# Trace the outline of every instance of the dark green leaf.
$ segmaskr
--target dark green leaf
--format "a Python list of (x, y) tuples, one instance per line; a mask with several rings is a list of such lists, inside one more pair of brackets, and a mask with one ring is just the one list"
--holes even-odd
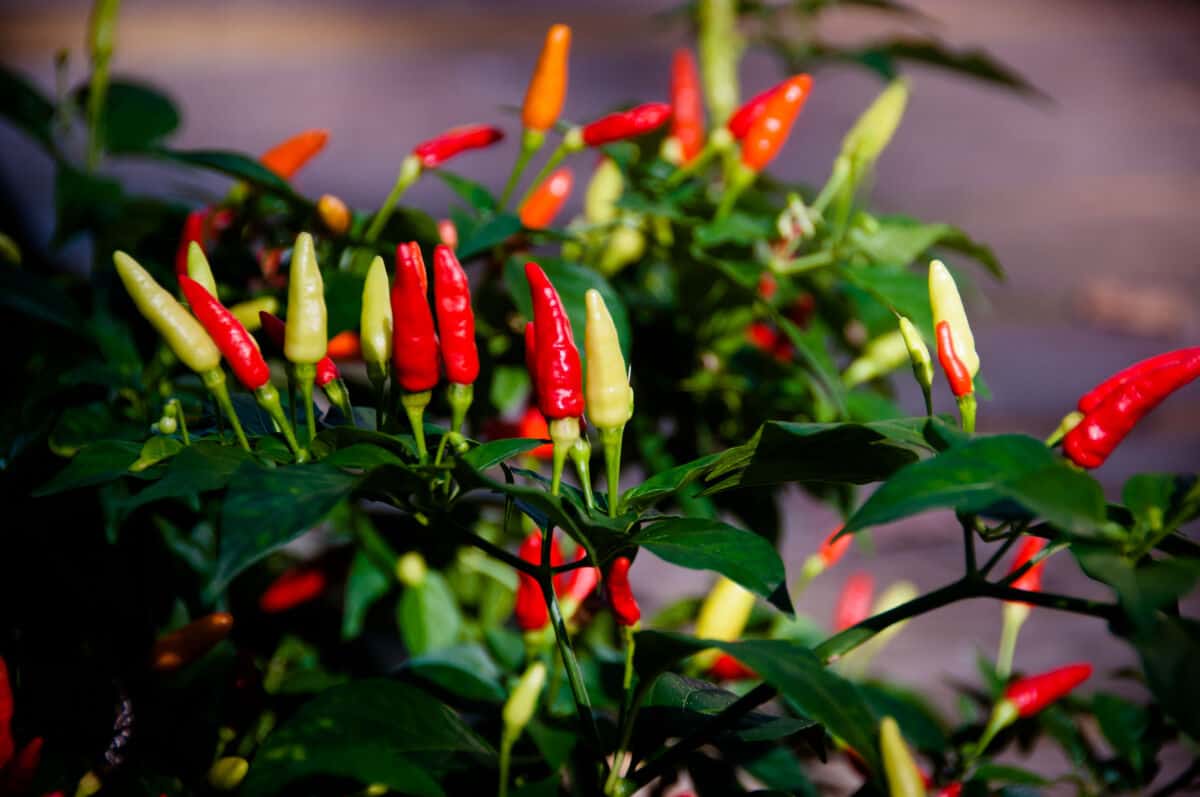
[(875, 264), (885, 266), (907, 266), (936, 246), (946, 247), (966, 254), (980, 261), (997, 277), (1003, 277), (1003, 271), (990, 248), (973, 240), (959, 228), (943, 223), (925, 223), (907, 216), (894, 215), (878, 217), (869, 229), (857, 228), (852, 233), (852, 239), (858, 250)]
[(1145, 709), (1129, 701), (1115, 695), (1100, 692), (1092, 697), (1092, 710), (1103, 734), (1113, 749), (1129, 759), (1135, 770), (1140, 776), (1145, 763), (1142, 753), (1143, 736), (1147, 732), (1150, 722), (1149, 714)]
[(1155, 612), (1169, 606), (1177, 599), (1190, 593), (1200, 576), (1200, 560), (1175, 557), (1156, 561), (1145, 560), (1137, 565), (1108, 548), (1077, 543), (1069, 548), (1083, 570), (1091, 577), (1111, 587), (1116, 594), (1122, 607), (1136, 625), (1142, 628), (1150, 627), (1155, 621)]
[(240, 793), (249, 797), (265, 797), (278, 793), (288, 783), (318, 774), (351, 778), (364, 783), (381, 783), (406, 794), (439, 796), (444, 793), (437, 782), (437, 773), (429, 771), (427, 763), (449, 753), (491, 758), (493, 750), (442, 703), (410, 685), (379, 679), (363, 679), (327, 690), (304, 705), (265, 740), (256, 755)]
[(54, 117), (54, 105), (43, 94), (21, 75), (0, 65), (0, 117), (6, 120), (23, 131), (48, 150), (53, 148), (52, 128)]
[(461, 616), (454, 596), (442, 575), (435, 571), (428, 571), (422, 583), (406, 588), (399, 603), (398, 620), (402, 637), (411, 654), (417, 656), (451, 646), (457, 641), (462, 622)]
[[(702, 719), (719, 713), (737, 700), (738, 695), (709, 683), (668, 672), (659, 676), (652, 686), (639, 714), (640, 719), (656, 725), (669, 722), (673, 726), (666, 735), (682, 735), (697, 725)], [(793, 717), (775, 716), (760, 712), (751, 712), (742, 716), (734, 727), (733, 736), (744, 742), (770, 741), (787, 737), (816, 726), (814, 721)]]
[(770, 239), (774, 233), (772, 218), (765, 216), (753, 216), (736, 212), (721, 219), (697, 228), (695, 234), (696, 243), (703, 249), (709, 249), (724, 244), (733, 244), (745, 246), (751, 246), (758, 242)]
[(1036, 786), (1044, 786), (1050, 784), (1048, 780), (1038, 774), (1022, 768), (1010, 765), (991, 763), (984, 763), (976, 769), (971, 779), (987, 783), (998, 782), (996, 783)]
[(356, 444), (338, 450), (321, 460), (324, 465), (368, 470), (383, 465), (405, 465), (404, 460), (391, 451), (371, 444)]
[(853, 531), (898, 520), (934, 508), (951, 508), (963, 513), (977, 513), (1009, 503), (1018, 506), (1025, 515), (1040, 517), (1064, 531), (1085, 536), (1096, 534), (1104, 522), (1104, 499), (1100, 486), (1094, 479), (1072, 468), (1060, 457), (1036, 439), (1018, 435), (999, 435), (976, 439), (946, 451), (931, 459), (910, 465), (893, 475), (847, 522), (846, 531)]
[(543, 441), (531, 439), (516, 438), (491, 441), (477, 446), (462, 456), (463, 462), (476, 470), (484, 470), (517, 455), (542, 445)]
[(380, 569), (365, 550), (361, 549), (356, 552), (347, 576), (343, 611), (342, 638), (347, 640), (357, 638), (362, 631), (366, 616), (372, 605), (385, 595), (390, 589), (392, 582), (392, 574)]
[(153, 154), (160, 158), (206, 170), (218, 172), (296, 201), (305, 201), (296, 195), (289, 183), (264, 166), (255, 158), (237, 152), (213, 150), (175, 150), (164, 148), (153, 149)]
[(85, 173), (63, 163), (57, 169), (55, 179), (55, 200), (57, 220), (52, 241), (53, 246), (61, 246), (80, 233), (103, 231), (118, 221), (123, 211), (124, 196), (120, 183), (115, 180)]
[(1152, 628), (1139, 632), (1133, 640), (1146, 674), (1147, 684), (1167, 715), (1176, 722), (1181, 730), (1193, 738), (1200, 738), (1200, 681), (1195, 676), (1196, 661), (1200, 661), (1200, 623), (1190, 619), (1177, 617), (1165, 617)]
[(183, 449), (183, 443), (177, 438), (155, 435), (147, 440), (143, 445), (137, 460), (130, 466), (129, 470), (136, 472), (144, 471), (152, 466), (173, 456)]
[(859, 691), (878, 719), (888, 716), (895, 718), (905, 737), (920, 750), (937, 753), (945, 749), (948, 742), (942, 723), (929, 705), (917, 694), (889, 684), (879, 683), (859, 683)]
[(166, 498), (186, 497), (224, 488), (238, 468), (251, 459), (251, 455), (236, 446), (223, 445), (209, 440), (195, 441), (172, 459), (163, 478), (140, 492), (132, 498), (131, 505), (135, 506)]
[(34, 497), (43, 497), (70, 490), (101, 484), (115, 480), (126, 474), (129, 468), (139, 457), (141, 446), (137, 443), (126, 441), (101, 441), (84, 447), (54, 478), (34, 492)]
[(497, 206), (496, 199), (486, 187), (479, 183), (453, 173), (440, 169), (435, 172), (454, 192), (471, 206), (477, 212), (487, 212), (494, 211)]
[(1136, 532), (1142, 535), (1157, 535), (1171, 531), (1194, 518), (1200, 510), (1200, 495), (1196, 494), (1196, 475), (1150, 473), (1135, 475), (1128, 480), (1122, 489), (1122, 500), (1133, 516), (1136, 526)]
[(469, 644), (432, 651), (411, 659), (405, 663), (405, 669), (465, 699), (501, 704), (508, 697), (502, 682), (502, 673), (485, 649), (477, 644)]
[(641, 484), (627, 491), (623, 497), (622, 503), (635, 510), (650, 506), (664, 498), (671, 496), (703, 477), (710, 465), (721, 456), (714, 453), (655, 474)]
[[(99, 122), (100, 141), (107, 152), (116, 154), (144, 152), (177, 129), (180, 123), (180, 115), (172, 101), (157, 90), (145, 84), (118, 79), (111, 82), (108, 88)], [(89, 92), (89, 84), (84, 84), (75, 93), (75, 100), (81, 112), (85, 111)]]
[(792, 609), (787, 595), (785, 568), (774, 547), (765, 538), (714, 519), (692, 518), (671, 518), (646, 525), (630, 538), (629, 543), (646, 547), (653, 554), (673, 564), (692, 569), (712, 570), (726, 576), (758, 595), (769, 600), (783, 611), (790, 613)]
[(509, 212), (486, 216), (471, 228), (459, 230), (460, 242), (456, 253), (461, 260), (465, 261), (504, 242), (522, 229), (520, 219)]
[[(914, 272), (877, 267), (843, 269), (840, 273), (853, 283), (861, 288), (872, 298), (886, 307), (907, 316), (925, 335), (932, 335), (933, 326), (927, 278)], [(891, 328), (895, 328), (895, 317), (890, 318)]]

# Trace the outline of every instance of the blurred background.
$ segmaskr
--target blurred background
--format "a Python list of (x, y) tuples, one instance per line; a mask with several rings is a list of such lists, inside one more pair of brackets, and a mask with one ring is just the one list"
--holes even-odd
[[(1110, 372), (1153, 353), (1200, 341), (1200, 3), (1102, 0), (1009, 0), (1003, 3), (916, 0), (917, 16), (840, 9), (823, 16), (821, 35), (831, 41), (860, 41), (913, 33), (939, 37), (955, 50), (981, 49), (1012, 67), (1046, 96), (1022, 95), (921, 66), (906, 67), (914, 88), (907, 117), (876, 171), (875, 208), (955, 224), (994, 248), (1009, 277), (1001, 284), (964, 262), (977, 279), (968, 299), (992, 400), (980, 406), (981, 430), (1048, 434), (1081, 393)], [(305, 195), (333, 192), (358, 207), (376, 207), (391, 186), (400, 159), (415, 142), (461, 122), (497, 122), (516, 134), (518, 105), (547, 25), (564, 21), (575, 29), (566, 118), (582, 122), (622, 101), (666, 99), (671, 51), (691, 40), (685, 17), (669, 14), (675, 2), (392, 2), (357, 0), (337, 2), (123, 0), (114, 73), (151, 82), (174, 97), (185, 114), (176, 147), (234, 149), (256, 154), (304, 127), (326, 127), (332, 135), (328, 150), (295, 180)], [(805, 594), (801, 606), (825, 623), (846, 573), (869, 566), (880, 586), (904, 576), (928, 590), (961, 568), (958, 536), (942, 516), (931, 515), (874, 532), (873, 555), (863, 550)], [(1000, 614), (997, 604), (955, 605), (911, 624), (887, 655), (887, 672), (922, 688), (973, 675), (976, 651), (994, 654)], [(811, 99), (774, 170), (784, 178), (820, 185), (847, 128), (883, 85), (876, 75), (851, 65), (819, 70)], [(81, 49), (89, 6), (85, 0), (0, 1), (0, 59), (52, 90), (55, 52), (72, 48), (71, 85), (87, 74)], [(1200, 470), (1200, 386), (1193, 386), (1153, 413), (1097, 474), (1112, 496), (1133, 472)], [(0, 125), (0, 206), (7, 210), (0, 227), (43, 243), (51, 236), (53, 193), (51, 164), (20, 135)], [(1098, 621), (1060, 619), (1039, 609), (1024, 629), (1017, 667), (1032, 671), (1087, 657), (1110, 671), (1129, 662), (1130, 650), (1109, 645)], [(222, 180), (118, 162), (110, 166), (147, 191), (200, 201), (226, 190)], [(797, 567), (837, 518), (796, 493), (790, 496), (785, 562)], [(651, 603), (706, 585), (704, 577), (646, 560), (633, 575)], [(460, 168), (498, 189), (516, 151), (515, 135), (500, 150), (465, 158)], [(779, 80), (782, 66), (769, 53), (751, 49), (741, 67), (744, 97)], [(1104, 596), (1064, 558), (1046, 567), (1046, 589)], [(426, 179), (405, 199), (440, 217), (451, 197), (440, 181)]]

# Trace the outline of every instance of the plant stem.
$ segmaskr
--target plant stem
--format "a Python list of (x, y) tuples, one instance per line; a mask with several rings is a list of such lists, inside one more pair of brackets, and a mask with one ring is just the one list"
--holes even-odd
[(425, 409), (431, 400), (431, 391), (426, 391), (414, 393), (403, 393), (401, 401), (412, 429), (420, 463), (425, 464), (428, 460), (423, 418)]
[(981, 576), (986, 577), (1005, 554), (1012, 546), (1021, 535), (1019, 530), (1010, 535), (990, 557), (979, 572)]
[(552, 153), (548, 160), (536, 175), (518, 204), (518, 208), (523, 206), (537, 188), (562, 161), (571, 150), (568, 146), (568, 140), (564, 139)]
[(185, 446), (190, 445), (190, 437), (183, 407), (181, 403), (177, 398), (170, 401), (175, 405), (176, 415), (183, 442)]
[(511, 751), (514, 741), (508, 732), (502, 733), (499, 755), (499, 777), (497, 793), (498, 797), (507, 797), (510, 765)]
[(305, 416), (307, 433), (306, 445), (311, 445), (316, 436), (315, 415), (313, 408), (313, 389), (316, 370), (314, 363), (295, 363), (294, 369), (299, 388)]
[(526, 129), (522, 137), (521, 148), (498, 203), (499, 210), (503, 211), (507, 206), (522, 174), (533, 156), (543, 145), (545, 137), (544, 132)]
[(975, 545), (974, 530), (972, 522), (974, 517), (969, 518), (960, 516), (959, 521), (962, 528), (964, 548), (965, 565), (968, 576), (972, 577), (977, 574), (977, 567)]
[(633, 726), (631, 713), (634, 699), (633, 681), (634, 677), (634, 658), (636, 646), (633, 626), (622, 626), (621, 630), (625, 655), (622, 699), (617, 726), (622, 729), (621, 739), (613, 757), (613, 765), (605, 785), (605, 795), (614, 795), (614, 790), (621, 779), (622, 763), (628, 749)]
[(600, 430), (605, 459), (608, 491), (608, 512), (610, 517), (616, 517), (618, 513), (620, 496), (619, 491), (619, 481), (621, 466), (622, 447), (624, 426), (613, 429)]
[(247, 453), (251, 450), (247, 439), (231, 400), (226, 383), (224, 372), (218, 367), (202, 374), (202, 380), (218, 405), (222, 413), (228, 417), (240, 445)]
[(403, 161), (395, 183), (364, 234), (363, 239), (366, 244), (373, 244), (384, 229), (399, 200), (412, 184), (416, 182), (423, 171), (420, 162), (414, 155), (409, 155)]

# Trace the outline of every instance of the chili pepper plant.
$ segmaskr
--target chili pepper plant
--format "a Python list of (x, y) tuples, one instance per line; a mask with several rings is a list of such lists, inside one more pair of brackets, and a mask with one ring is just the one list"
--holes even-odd
[[(181, 150), (169, 143), (180, 116), (169, 99), (144, 83), (113, 76), (117, 2), (98, 0), (88, 28), (88, 83), (50, 98), (17, 73), (0, 70), (0, 115), (54, 160), (57, 214), (53, 247), (85, 238), (93, 256), (86, 274), (59, 268), (56, 254), (6, 229), (1, 294), (12, 337), (0, 483), (8, 512), (0, 546), (0, 792), (7, 795), (407, 795), (856, 794), (863, 795), (1176, 794), (1194, 785), (1200, 724), (1200, 624), (1179, 609), (1200, 576), (1200, 547), (1187, 529), (1200, 512), (1196, 474), (1141, 473), (1109, 497), (1094, 476), (1146, 414), (1200, 374), (1200, 346), (1165, 353), (1098, 382), (1053, 432), (980, 434), (988, 345), (976, 343), (957, 284), (974, 269), (1003, 275), (991, 250), (952, 225), (872, 212), (868, 184), (903, 116), (911, 84), (894, 67), (915, 58), (1032, 92), (1014, 73), (984, 57), (911, 42), (841, 52), (812, 39), (783, 40), (780, 16), (822, 14), (826, 2), (783, 7), (705, 0), (688, 7), (697, 46), (663, 54), (661, 79), (638, 104), (565, 119), (573, 31), (553, 24), (541, 53), (524, 53), (532, 70), (519, 118), (492, 108), (462, 108), (464, 125), (391, 152), (396, 183), (374, 209), (301, 194), (290, 181), (338, 129), (303, 131), (257, 157), (219, 149)], [(973, 598), (992, 601), (998, 641), (948, 713), (880, 667), (878, 656), (909, 620)], [(852, 540), (938, 508), (945, 536), (962, 542), (963, 564), (937, 584), (877, 583), (869, 564), (850, 576), (831, 624), (810, 615), (804, 588), (836, 572)], [(793, 186), (770, 174), (805, 132), (805, 101), (823, 85), (815, 66), (836, 56), (882, 69), (887, 83), (851, 127), (829, 169)], [(1019, 631), (1031, 612), (1077, 617), (1099, 646), (1131, 647), (1138, 669), (1107, 673), (1082, 660), (1030, 672)], [(118, 155), (226, 175), (228, 189), (200, 203), (162, 192), (135, 194), (107, 170)], [(797, 562), (780, 558), (780, 492), (793, 484), (835, 507), (844, 520)], [(645, 555), (710, 575), (712, 590), (658, 607), (638, 602)], [(785, 55), (778, 84), (747, 87), (736, 78), (745, 34)], [(510, 177), (499, 191), (468, 176), (506, 135), (520, 142)], [(403, 201), (417, 180), (444, 181), (458, 202), (441, 220)], [(1043, 568), (1078, 569), (1100, 585), (1100, 598), (1042, 591)], [(894, 385), (914, 378), (925, 398), (914, 414), (894, 401)], [(1058, 747), (1050, 765), (1025, 761), (1033, 748)], [(964, 644), (946, 637), (930, 667)]]

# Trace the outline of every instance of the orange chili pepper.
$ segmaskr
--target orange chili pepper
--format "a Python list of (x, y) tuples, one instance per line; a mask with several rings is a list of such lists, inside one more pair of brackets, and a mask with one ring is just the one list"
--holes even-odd
[(805, 73), (788, 79), (771, 95), (762, 114), (754, 122), (742, 143), (741, 163), (754, 172), (760, 172), (773, 160), (787, 139), (795, 119), (807, 100), (811, 89), (811, 78)]
[(548, 30), (542, 51), (527, 89), (522, 111), (522, 121), (526, 129), (543, 132), (551, 128), (559, 117), (565, 98), (568, 80), (568, 60), (571, 37), (571, 28), (563, 24), (555, 24)]
[(689, 49), (681, 48), (675, 51), (672, 66), (670, 91), (672, 111), (671, 135), (679, 144), (679, 151), (683, 164), (690, 163), (704, 147), (704, 115), (699, 77), (694, 57)]
[(327, 356), (335, 360), (355, 359), (361, 357), (361, 347), (359, 334), (350, 330), (345, 330), (332, 337), (327, 343)]
[(227, 613), (219, 612), (205, 616), (161, 637), (154, 643), (151, 656), (151, 665), (153, 669), (163, 672), (174, 671), (199, 658), (228, 636), (233, 626), (233, 616)]
[(554, 172), (540, 184), (522, 205), (519, 213), (522, 224), (529, 229), (542, 229), (550, 224), (565, 202), (571, 192), (574, 180), (572, 171), (566, 166)]
[(305, 164), (322, 150), (327, 142), (329, 133), (322, 129), (313, 129), (298, 134), (274, 146), (260, 158), (260, 163), (285, 180), (295, 175)]

